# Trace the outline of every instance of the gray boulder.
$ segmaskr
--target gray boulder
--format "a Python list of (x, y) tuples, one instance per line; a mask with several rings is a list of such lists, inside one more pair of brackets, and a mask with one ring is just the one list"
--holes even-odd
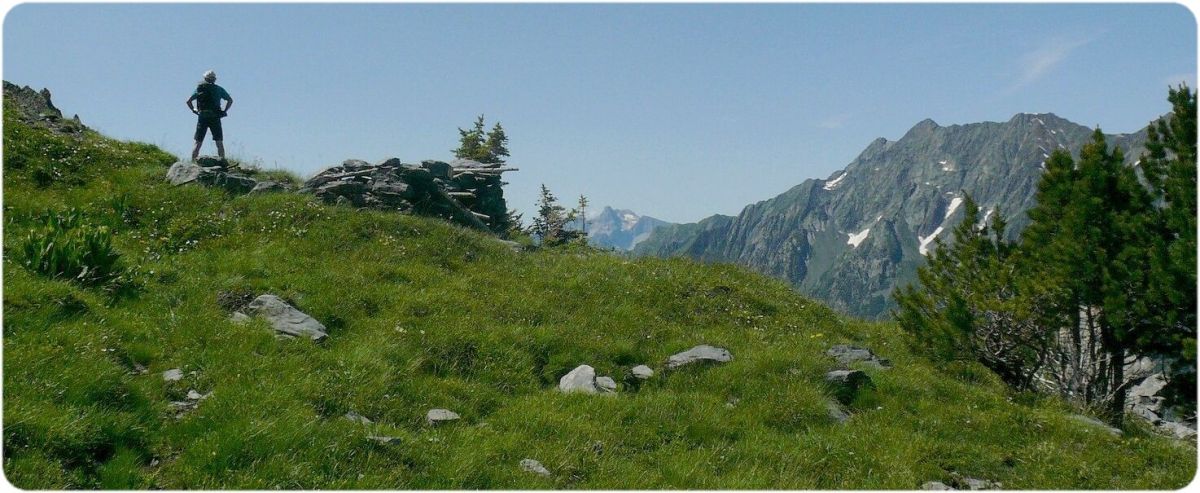
[(551, 472), (538, 461), (526, 458), (520, 461), (519, 466), (523, 471), (539, 475), (545, 477), (551, 476)]
[(920, 490), (940, 490), (942, 491), (953, 490), (955, 489), (939, 481), (928, 481), (921, 485)]
[(247, 310), (250, 314), (266, 319), (278, 333), (293, 337), (307, 336), (314, 340), (322, 340), (327, 337), (325, 326), (308, 315), (298, 310), (274, 295), (265, 294), (258, 297), (247, 306)]
[(595, 379), (595, 385), (600, 392), (605, 393), (612, 393), (616, 392), (616, 382), (611, 377), (605, 376), (600, 376)]
[(840, 344), (832, 347), (826, 352), (827, 355), (834, 358), (840, 363), (847, 366), (853, 363), (860, 362), (867, 366), (883, 369), (892, 367), (890, 361), (886, 359), (882, 359), (873, 353), (870, 349), (851, 345)]
[(427, 413), (426, 420), (429, 425), (436, 425), (453, 421), (459, 420), (461, 416), (454, 412), (444, 409), (430, 409)]
[(173, 164), (168, 170), (166, 176), (167, 181), (177, 186), (189, 183), (196, 183), (207, 186), (221, 188), (233, 193), (240, 194), (248, 193), (256, 187), (257, 181), (251, 178), (229, 172), (221, 165), (204, 166), (212, 163), (211, 158), (199, 158), (198, 163), (181, 161)]
[(670, 356), (666, 364), (666, 369), (673, 369), (697, 363), (723, 363), (732, 361), (733, 357), (729, 351), (723, 348), (714, 347), (709, 345), (700, 345), (683, 352)]
[(178, 381), (183, 378), (183, 373), (181, 369), (176, 368), (174, 369), (170, 369), (166, 371), (162, 374), (164, 381), (171, 382)]
[(196, 181), (202, 174), (209, 173), (209, 171), (195, 163), (180, 161), (171, 165), (167, 172), (166, 177), (167, 181), (176, 186)]
[(654, 376), (654, 371), (649, 367), (645, 365), (639, 365), (632, 368), (631, 371), (633, 377), (639, 380), (646, 380)]
[(592, 393), (596, 393), (598, 390), (596, 386), (596, 376), (594, 368), (585, 364), (577, 367), (560, 378), (558, 389), (562, 392), (567, 393), (575, 392)]
[(871, 380), (864, 372), (858, 370), (836, 370), (826, 373), (825, 380), (833, 389), (834, 394), (840, 403), (845, 404), (850, 403), (861, 388), (874, 386)]

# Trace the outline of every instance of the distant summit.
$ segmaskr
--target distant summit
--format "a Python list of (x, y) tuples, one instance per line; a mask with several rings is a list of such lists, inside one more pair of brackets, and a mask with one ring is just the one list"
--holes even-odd
[(595, 215), (587, 218), (587, 233), (590, 243), (595, 246), (608, 247), (623, 251), (628, 251), (648, 237), (653, 230), (659, 227), (673, 224), (648, 216), (642, 216), (626, 209), (617, 210), (606, 206), (602, 211)]

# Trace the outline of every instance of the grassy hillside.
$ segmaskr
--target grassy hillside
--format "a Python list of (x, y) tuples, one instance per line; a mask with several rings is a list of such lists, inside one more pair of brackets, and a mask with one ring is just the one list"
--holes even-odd
[[(914, 488), (929, 480), (948, 481), (951, 472), (1002, 482), (1008, 488), (1180, 488), (1193, 479), (1195, 445), (1176, 443), (1131, 427), (1121, 438), (1079, 422), (1056, 400), (1010, 393), (980, 366), (938, 368), (906, 351), (903, 337), (893, 325), (855, 321), (799, 296), (782, 283), (735, 268), (679, 260), (631, 259), (589, 251), (515, 252), (489, 237), (430, 219), (322, 205), (305, 195), (277, 194), (237, 197), (195, 186), (171, 187), (161, 180), (172, 157), (150, 146), (110, 141), (90, 133), (78, 138), (24, 125), (6, 108), (4, 134), (3, 441), (6, 478), (22, 488), (518, 488)], [(42, 275), (25, 265), (24, 244), (46, 234), (48, 217), (62, 217), (74, 209), (68, 228), (110, 234), (119, 258), (111, 276), (87, 283)], [(877, 388), (860, 393), (845, 424), (829, 419), (823, 374), (837, 364), (823, 353), (840, 341), (864, 344), (896, 363), (891, 370), (867, 369)], [(327, 341), (277, 339), (261, 319), (242, 326), (229, 321), (229, 306), (262, 293), (276, 293), (329, 327)], [(638, 390), (625, 385), (616, 396), (562, 394), (554, 390), (559, 377), (581, 363), (621, 380), (630, 367), (645, 362), (658, 373)], [(700, 343), (727, 347), (735, 359), (726, 365), (662, 372), (666, 357)], [(423, 422), (429, 408), (450, 408), (462, 420), (433, 428)], [(191, 390), (212, 395), (180, 415), (170, 406)], [(522, 471), (517, 464), (524, 458), (537, 459), (553, 473), (548, 478)], [(165, 383), (161, 372), (182, 368), (183, 380)], [(343, 418), (350, 410), (374, 420), (369, 426)], [(370, 435), (398, 437), (389, 445), (370, 440)]]

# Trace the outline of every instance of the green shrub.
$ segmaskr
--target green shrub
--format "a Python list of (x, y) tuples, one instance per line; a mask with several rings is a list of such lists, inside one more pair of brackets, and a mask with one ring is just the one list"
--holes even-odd
[(33, 229), (26, 237), (22, 245), (24, 265), (32, 271), (54, 278), (70, 279), (85, 285), (103, 284), (119, 277), (122, 271), (121, 256), (112, 245), (111, 235), (107, 227), (83, 225), (80, 212), (72, 209), (64, 213), (47, 212), (41, 219), (41, 226)]

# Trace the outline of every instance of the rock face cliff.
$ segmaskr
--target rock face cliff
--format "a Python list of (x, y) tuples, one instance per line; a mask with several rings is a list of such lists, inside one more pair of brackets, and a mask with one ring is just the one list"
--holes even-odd
[[(1056, 149), (1065, 149), (1075, 155), (1091, 137), (1092, 130), (1051, 114), (1017, 114), (1008, 121), (942, 126), (928, 119), (915, 125), (899, 140), (876, 139), (849, 165), (824, 180), (807, 180), (775, 198), (747, 206), (737, 217), (713, 216), (694, 224), (674, 225), (657, 229), (634, 249), (636, 255), (672, 256), (680, 255), (706, 261), (732, 262), (789, 281), (801, 291), (849, 313), (872, 318), (884, 317), (892, 306), (891, 289), (911, 281), (937, 238), (947, 239), (952, 226), (962, 219), (963, 192), (974, 197), (986, 219), (999, 210), (1010, 222), (1009, 236), (1015, 238), (1028, 223), (1025, 212), (1031, 207), (1045, 159)], [(1145, 131), (1107, 136), (1109, 144), (1124, 148), (1128, 164), (1136, 162), (1146, 136)]]

